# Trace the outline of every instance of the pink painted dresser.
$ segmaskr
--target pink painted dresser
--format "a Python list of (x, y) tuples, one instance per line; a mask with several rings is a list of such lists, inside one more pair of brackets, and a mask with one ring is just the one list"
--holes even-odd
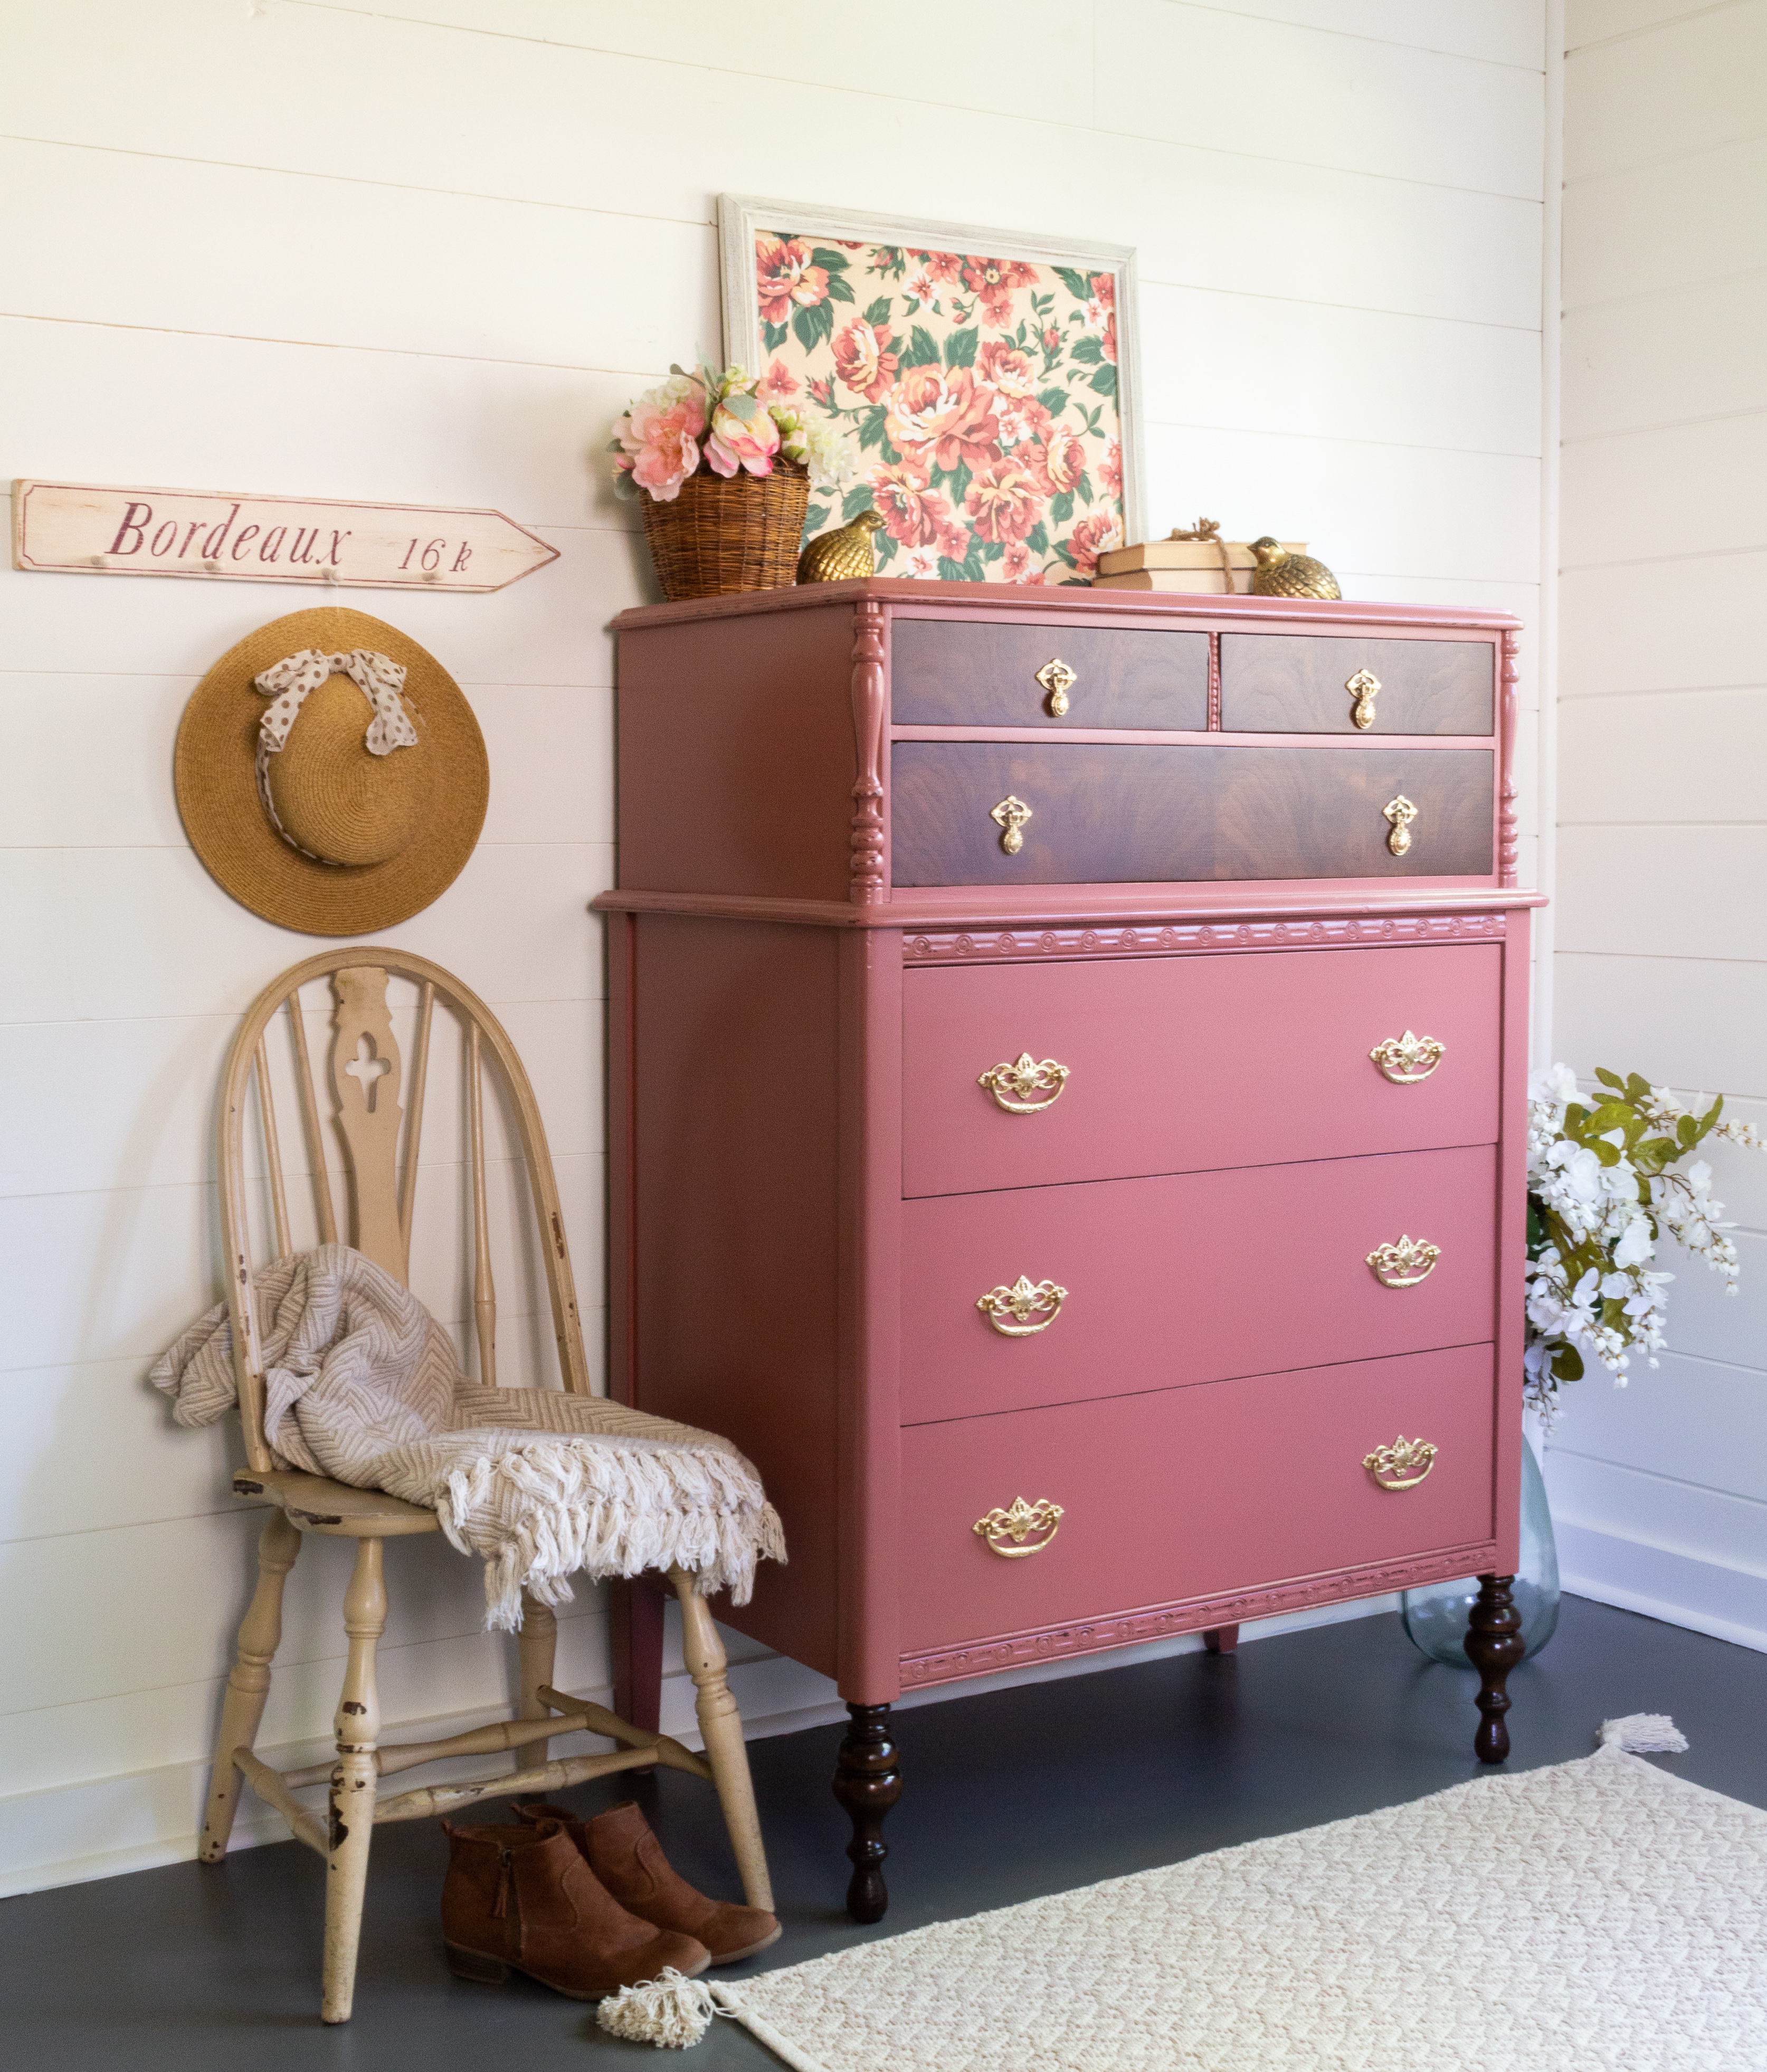
[[(1482, 1674), (1478, 1754), (1502, 1758), (1518, 1485), (1528, 893), (1515, 888), (1515, 620), (1488, 611), (873, 581), (643, 608), (619, 619), (618, 889), (598, 901), (610, 926), (612, 1385), (642, 1408), (725, 1432), (758, 1463), (785, 1522), (792, 1556), (728, 1622), (836, 1679), (853, 1715), (835, 1785), (854, 1823), (853, 1911), (882, 1914), (882, 1817), (901, 1790), (888, 1708), (903, 1690), (1197, 1630), (1231, 1650), (1240, 1621), (1472, 1572), (1486, 1577), (1468, 1646)], [(617, 1606), (616, 1646), (628, 1717), (655, 1712), (661, 1606), (635, 1588)]]

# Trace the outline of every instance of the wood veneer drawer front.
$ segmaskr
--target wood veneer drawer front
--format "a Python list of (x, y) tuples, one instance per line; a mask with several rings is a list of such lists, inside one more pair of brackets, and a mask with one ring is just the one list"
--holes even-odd
[[(902, 1647), (904, 1654), (1486, 1540), (1491, 1537), (1494, 1383), (1492, 1347), (1484, 1345), (922, 1427), (902, 1434)], [(995, 1553), (974, 1530), (976, 1521), (1020, 1498), (1059, 1504), (1063, 1512), (1050, 1544), (1016, 1559)], [(1383, 1490), (1362, 1464), (1367, 1454), (1400, 1437), (1425, 1439), (1438, 1449), (1427, 1478), (1411, 1490)]]
[[(1498, 1137), (1502, 951), (1494, 944), (1076, 960), (1045, 965), (955, 966), (907, 972), (904, 980), (903, 1193), (913, 1197), (1492, 1142)], [(1399, 1083), (1383, 1075), (1369, 1052), (1410, 1032), (1442, 1046), (1439, 1060), (1424, 1077)], [(1003, 1108), (980, 1077), (1024, 1055), (1066, 1071), (1050, 1105), (1046, 1087), (1018, 1096), (1007, 1079), (1000, 1097), (1039, 1112)]]
[[(1493, 732), (1496, 652), (1491, 642), (1361, 639), (1343, 637), (1223, 634), (1221, 643), (1221, 723), (1225, 730), (1252, 732), (1357, 732), (1422, 734), (1481, 734)], [(1371, 724), (1358, 730), (1354, 716), (1360, 696)], [(1378, 689), (1348, 686), (1364, 672), (1375, 679)]]
[[(898, 725), (1080, 727), (1190, 731), (1207, 727), (1209, 662), (1206, 633), (1128, 627), (1041, 627), (992, 623), (897, 619), (891, 635), (892, 717)], [(1074, 680), (1061, 686), (1066, 713), (1050, 711), (1051, 689), (1038, 675), (1053, 664), (1065, 664)]]
[[(902, 1273), (902, 1419), (907, 1425), (972, 1416), (1487, 1340), (1494, 1335), (1496, 1150), (1488, 1146), (919, 1199), (903, 1207)], [(995, 1327), (977, 1301), (1020, 1282), (1059, 1289), (1025, 1320), (1043, 1328), (1012, 1336)], [(1405, 1237), (1438, 1248), (1436, 1261), (1413, 1286), (1383, 1285), (1367, 1255)]]
[[(1493, 858), (1493, 755), (1488, 750), (939, 742), (896, 742), (892, 751), (891, 833), (894, 882), (898, 886), (1490, 875)], [(1402, 796), (1416, 808), (1404, 853), (1392, 854), (1384, 808)], [(1013, 799), (1031, 808), (1017, 851), (1008, 852), (993, 810)]]

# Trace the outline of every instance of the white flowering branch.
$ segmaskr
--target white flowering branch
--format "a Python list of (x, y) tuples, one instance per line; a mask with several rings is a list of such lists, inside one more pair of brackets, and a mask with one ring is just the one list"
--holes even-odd
[(1572, 1069), (1560, 1063), (1535, 1079), (1530, 1087), (1527, 1382), (1528, 1401), (1550, 1422), (1561, 1383), (1580, 1378), (1590, 1362), (1603, 1366), (1624, 1387), (1632, 1349), (1643, 1350), (1652, 1368), (1664, 1342), (1665, 1289), (1675, 1276), (1654, 1270), (1657, 1242), (1664, 1231), (1726, 1279), (1726, 1293), (1735, 1294), (1740, 1264), (1720, 1203), (1711, 1197), (1712, 1168), (1702, 1159), (1678, 1171), (1681, 1161), (1708, 1137), (1760, 1150), (1767, 1145), (1749, 1124), (1723, 1120), (1721, 1096), (1703, 1114), (1680, 1104), (1667, 1090), (1598, 1069), (1599, 1092), (1585, 1102)]

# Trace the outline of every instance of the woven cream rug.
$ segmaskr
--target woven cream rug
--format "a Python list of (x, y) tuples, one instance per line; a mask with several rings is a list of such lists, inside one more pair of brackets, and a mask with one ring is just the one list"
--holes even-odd
[(813, 2072), (1767, 2072), (1767, 1813), (1677, 1778), (1613, 1745), (1589, 1758), (1511, 1776), (1483, 1776), (1431, 1798), (866, 1945), (724, 1988), (713, 1996), (789, 2065)]

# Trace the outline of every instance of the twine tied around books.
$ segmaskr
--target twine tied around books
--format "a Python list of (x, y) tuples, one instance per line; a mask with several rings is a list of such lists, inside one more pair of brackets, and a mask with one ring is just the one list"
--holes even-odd
[(1227, 544), (1220, 537), (1219, 520), (1199, 516), (1192, 529), (1173, 528), (1169, 536), (1174, 541), (1205, 542), (1214, 545), (1220, 556), (1225, 594), (1232, 594), (1234, 590), (1231, 558)]

